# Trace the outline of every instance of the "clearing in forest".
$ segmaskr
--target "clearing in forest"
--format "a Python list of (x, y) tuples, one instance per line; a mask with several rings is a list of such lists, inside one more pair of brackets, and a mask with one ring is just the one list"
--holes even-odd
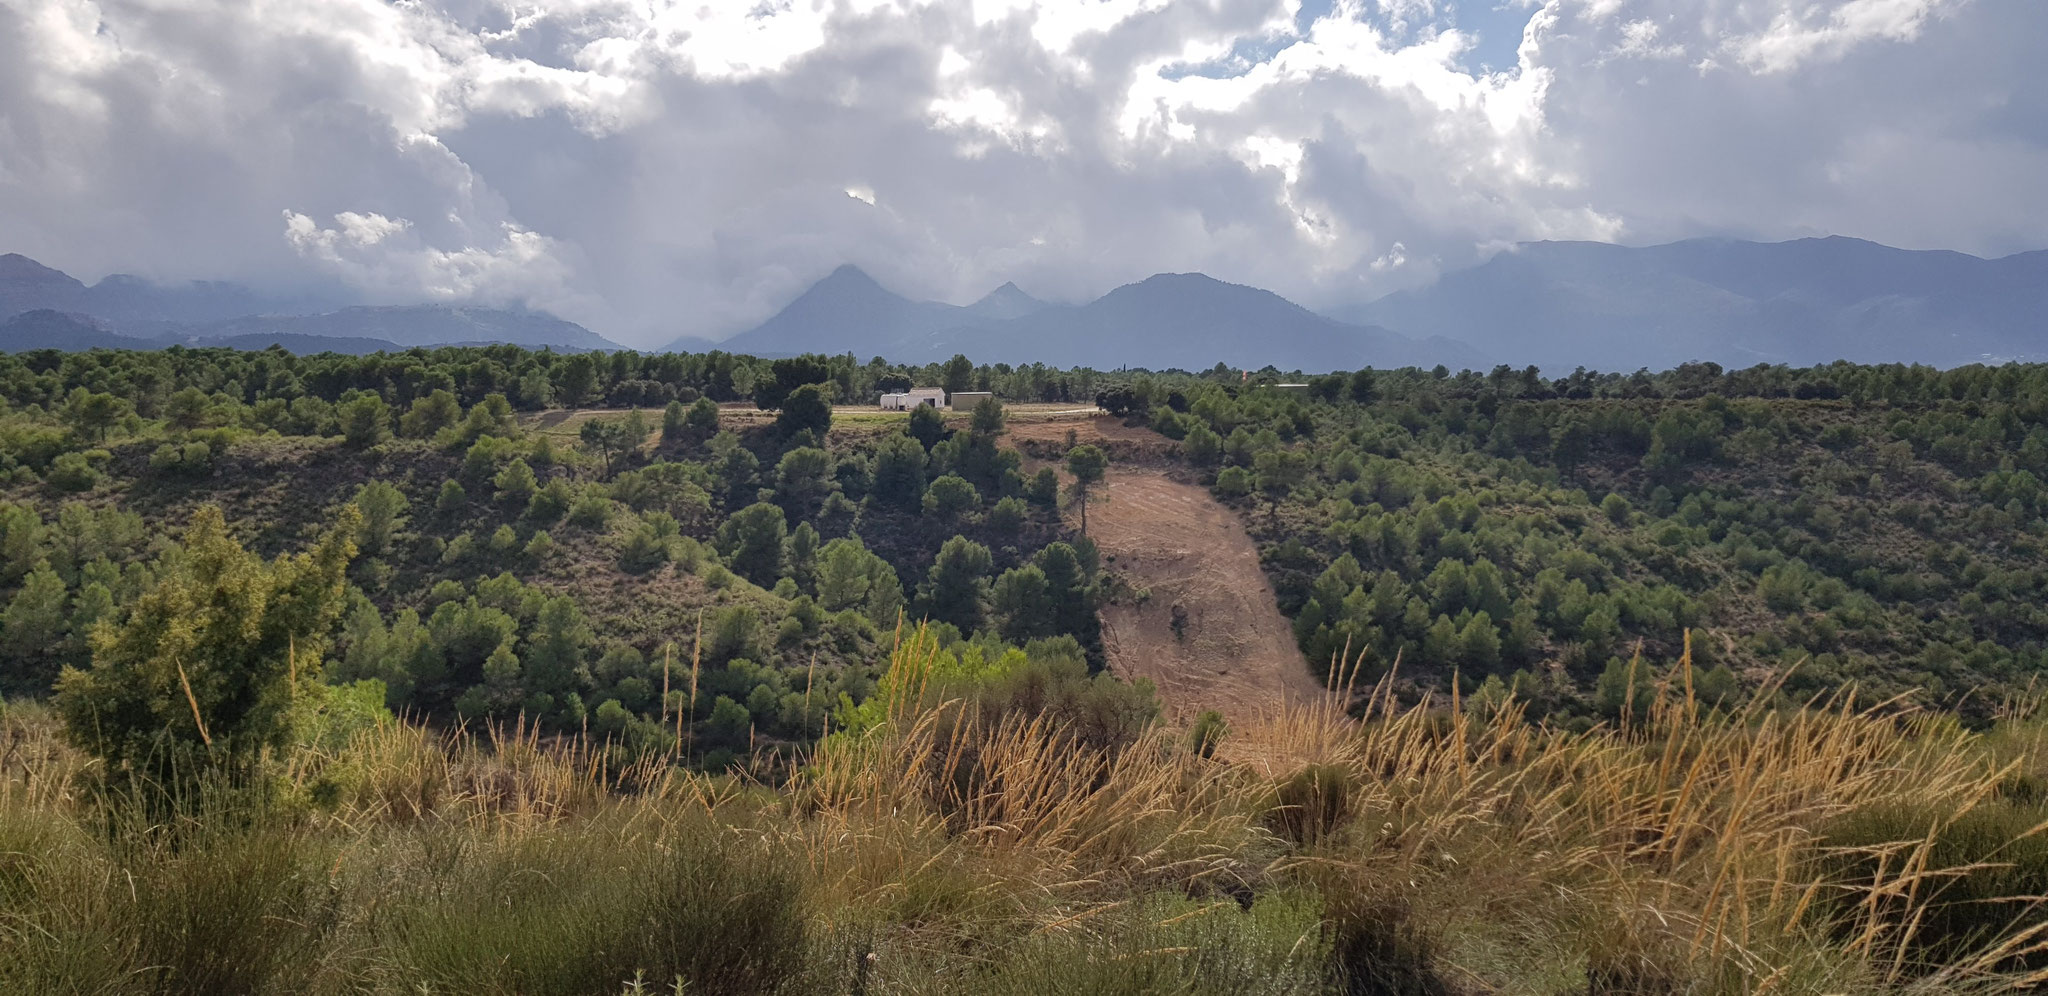
[(1088, 504), (1088, 528), (1109, 565), (1146, 597), (1122, 598), (1100, 610), (1109, 667), (1122, 677), (1152, 679), (1169, 714), (1184, 720), (1205, 709), (1217, 709), (1236, 725), (1277, 711), (1284, 702), (1305, 703), (1323, 696), (1321, 684), (1311, 675), (1261, 566), (1257, 548), (1234, 514), (1201, 486), (1174, 480), (1160, 469), (1115, 463)]

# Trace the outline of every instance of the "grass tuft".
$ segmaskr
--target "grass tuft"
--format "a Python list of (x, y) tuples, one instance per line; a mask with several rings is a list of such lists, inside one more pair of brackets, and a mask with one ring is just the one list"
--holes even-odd
[(2048, 979), (2048, 814), (2033, 787), (2048, 778), (2048, 725), (2018, 713), (1981, 733), (1890, 706), (1863, 709), (1846, 698), (1704, 710), (1663, 688), (1624, 724), (1574, 732), (1528, 723), (1512, 701), (1480, 711), (1395, 701), (1384, 687), (1235, 722), (1227, 739), (1141, 725), (1107, 738), (1074, 731), (1047, 714), (993, 711), (954, 697), (931, 674), (932, 641), (914, 634), (900, 644), (874, 724), (832, 737), (793, 765), (747, 765), (772, 781), (691, 773), (654, 758), (622, 765), (602, 742), (547, 739), (524, 727), (451, 733), (388, 723), (269, 762), (256, 777), (163, 790), (173, 801), (111, 796), (38, 705), (9, 704), (0, 722), (0, 992), (183, 993), (1367, 993), (1371, 994), (2024, 992)]

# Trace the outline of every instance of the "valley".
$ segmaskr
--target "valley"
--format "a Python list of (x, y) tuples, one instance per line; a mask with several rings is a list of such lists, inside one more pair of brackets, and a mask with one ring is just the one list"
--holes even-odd
[[(569, 353), (489, 345), (354, 356), (199, 348), (0, 356), (0, 852), (15, 855), (0, 904), (35, 929), (0, 955), (0, 988), (42, 991), (111, 973), (100, 990), (398, 992), (425, 978), (450, 991), (607, 992), (646, 971), (713, 991), (845, 992), (880, 977), (908, 987), (946, 965), (970, 992), (1072, 976), (1081, 992), (1116, 987), (1125, 963), (1075, 958), (1064, 922), (1090, 919), (1089, 951), (1235, 950), (1303, 992), (1336, 992), (1391, 972), (1432, 992), (1479, 996), (1539, 975), (1570, 992), (1719, 976), (1736, 963), (1647, 921), (1610, 937), (1654, 884), (1664, 918), (1796, 925), (1744, 950), (1833, 988), (1926, 991), (1949, 965), (2017, 981), (2033, 956), (2006, 946), (2040, 926), (2036, 908), (1974, 901), (2030, 894), (2042, 866), (2024, 847), (2048, 815), (2028, 786), (2048, 772), (2031, 686), (2048, 646), (2040, 599), (2048, 569), (2048, 373), (2039, 367), (1682, 367), (1650, 375), (1364, 369), (1298, 378), (792, 357)], [(1945, 885), (1897, 908), (1768, 898), (1884, 888), (1901, 849)], [(694, 912), (729, 889), (760, 904), (719, 943), (780, 952), (774, 964), (711, 957)], [(965, 411), (839, 403), (921, 383), (989, 397)], [(1021, 931), (1054, 939), (963, 964), (958, 936)], [(218, 912), (218, 934), (162, 930), (161, 898)], [(506, 888), (577, 921), (500, 919)], [(1221, 976), (1177, 962), (1139, 987), (1203, 985)], [(1854, 928), (1898, 939), (1879, 956), (1837, 938)], [(241, 941), (308, 957), (266, 961)]]

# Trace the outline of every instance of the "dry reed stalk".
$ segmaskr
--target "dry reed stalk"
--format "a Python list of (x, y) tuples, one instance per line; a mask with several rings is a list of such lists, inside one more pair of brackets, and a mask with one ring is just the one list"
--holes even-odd
[[(683, 733), (684, 722), (683, 717), (685, 711), (693, 717), (697, 707), (699, 675), (701, 667), (702, 633), (703, 610), (700, 606), (693, 637), (693, 655), (688, 710), (679, 710), (677, 721), (679, 738)], [(688, 738), (685, 742), (684, 753), (686, 758), (694, 754), (694, 722), (688, 726)]]
[(212, 747), (212, 741), (182, 662), (175, 662), (182, 689), (190, 707), (198, 731), (206, 747)]
[[(1916, 945), (1947, 883), (1988, 863), (1941, 868), (1935, 847), (1938, 831), (1993, 799), (2018, 762), (1993, 760), (1973, 734), (1842, 693), (1782, 709), (1765, 700), (1720, 713), (1703, 710), (1684, 668), (1656, 684), (1647, 709), (1576, 735), (1528, 721), (1525, 705), (1512, 699), (1492, 711), (1395, 701), (1390, 673), (1364, 692), (1362, 721), (1350, 715), (1363, 658), (1334, 662), (1324, 699), (1290, 704), (1231, 733), (1257, 749), (1203, 760), (1159, 728), (1114, 752), (1083, 747), (1052, 716), (992, 716), (945, 696), (938, 643), (923, 626), (903, 633), (900, 620), (888, 670), (877, 684), (887, 706), (881, 725), (821, 742), (792, 773), (778, 804), (745, 780), (683, 771), (659, 757), (614, 765), (591, 738), (546, 738), (527, 718), (474, 735), (393, 724), (357, 733), (344, 748), (306, 764), (349, 764), (365, 772), (360, 787), (324, 825), (350, 841), (428, 821), (503, 839), (602, 818), (659, 837), (698, 819), (786, 854), (851, 923), (916, 902), (929, 882), (948, 890), (944, 918), (1065, 931), (1130, 896), (1161, 888), (1196, 894), (1209, 883), (1305, 884), (1406, 901), (1425, 916), (1460, 903), (1515, 911), (1492, 924), (1512, 939), (1576, 917), (1617, 935), (1623, 950), (1696, 978), (1760, 979), (1753, 991), (1804, 991), (1801, 972), (1826, 959), (1852, 961), (1875, 985), (1992, 988), (2048, 981), (2010, 968), (2015, 959), (2048, 953), (2048, 927), (2011, 931), (1951, 966), (1914, 966)], [(1279, 786), (1312, 766), (1323, 768), (1343, 800), (1335, 827), (1303, 844), (1276, 835)], [(1886, 805), (1916, 807), (1938, 815), (1923, 835), (1852, 851), (1833, 851), (1816, 835), (1842, 813)], [(31, 788), (0, 776), (0, 818), (38, 806), (60, 813), (81, 805), (60, 775)], [(1824, 858), (1845, 854), (1867, 859), (1877, 872), (1858, 884), (1829, 877)], [(701, 616), (689, 690), (694, 704), (701, 665)]]

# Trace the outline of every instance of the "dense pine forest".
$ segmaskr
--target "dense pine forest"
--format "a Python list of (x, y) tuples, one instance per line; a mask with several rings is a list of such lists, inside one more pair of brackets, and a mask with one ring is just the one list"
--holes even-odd
[(1627, 663), (1637, 652), (1674, 660), (1686, 633), (1715, 697), (1783, 671), (1785, 693), (1803, 698), (1853, 684), (1881, 699), (1897, 695), (1982, 716), (2031, 684), (2045, 662), (2043, 478), (2048, 478), (2048, 411), (2042, 367), (1935, 369), (1841, 365), (1814, 369), (1685, 367), (1664, 374), (1540, 376), (1534, 370), (1452, 375), (1411, 371), (1318, 378), (1304, 397), (1144, 380), (1111, 398), (1121, 411), (1180, 441), (1184, 457), (1238, 507), (1264, 544), (1266, 563), (1308, 658), (1320, 665), (1349, 653), (1441, 678), (1452, 672), (1497, 694), (1505, 683), (1543, 705), (1592, 707), (1611, 718), (1631, 695)]
[[(1100, 371), (726, 355), (555, 354), (496, 345), (356, 357), (220, 350), (33, 352), (0, 359), (0, 991), (129, 993), (1666, 993), (2027, 991), (2044, 970), (2048, 758), (2032, 682), (2042, 663), (2048, 368), (1853, 366), (1619, 374), (1370, 370), (1304, 378), (1279, 371)], [(1119, 610), (1164, 612), (1101, 529), (1138, 474), (1175, 483), (1240, 526), (1251, 574), (1323, 696), (1254, 712), (1231, 700), (1184, 702), (1127, 671), (1135, 644), (1104, 622)], [(926, 385), (994, 394), (967, 410), (866, 411), (875, 393)], [(1171, 642), (1220, 625), (1172, 605)]]
[[(828, 396), (926, 377), (1020, 385), (1054, 398), (1087, 388), (1094, 375), (954, 369), (913, 371), (811, 359), (757, 363), (735, 356), (562, 356), (496, 347), (357, 359), (219, 350), (25, 355), (6, 361), (5, 471), (9, 498), (0, 508), (7, 691), (46, 693), (67, 667), (89, 682), (96, 627), (112, 638), (153, 624), (133, 614), (146, 594), (178, 583), (203, 542), (267, 557), (319, 541), (345, 506), (357, 509), (353, 560), (331, 564), (340, 595), (322, 602), (304, 654), (332, 682), (438, 722), (528, 720), (550, 730), (595, 732), (638, 754), (687, 744), (716, 767), (754, 746), (816, 738), (839, 709), (854, 723), (901, 619), (929, 620), (972, 661), (1005, 661), (1085, 698), (1121, 687), (1088, 678), (1103, 664), (1093, 614), (1098, 560), (1085, 538), (1064, 534), (1054, 513), (1059, 485), (1049, 467), (1026, 476), (1018, 452), (998, 445), (1004, 414), (996, 403), (953, 424), (927, 407), (881, 431), (832, 430)], [(740, 396), (777, 414), (749, 425), (723, 427), (717, 402)], [(551, 419), (538, 407), (551, 402), (609, 410)], [(205, 604), (215, 578), (200, 575), (185, 600)]]
[(227, 538), (266, 558), (311, 542), (350, 503), (363, 519), (322, 646), (332, 682), (382, 681), (391, 707), (441, 719), (526, 717), (553, 729), (597, 730), (652, 749), (678, 736), (714, 750), (813, 738), (867, 697), (898, 619), (929, 619), (983, 660), (1018, 652), (1070, 676), (1104, 665), (1093, 609), (1119, 590), (1087, 539), (1060, 519), (1062, 446), (1034, 447), (1033, 469), (1004, 441), (1002, 411), (833, 421), (829, 404), (924, 383), (1021, 402), (1094, 402), (1178, 445), (1125, 456), (1175, 461), (1240, 511), (1311, 668), (1399, 669), (1415, 686), (1517, 696), (1589, 720), (1643, 693), (1631, 659), (1674, 660), (1689, 629), (1707, 692), (1724, 697), (1785, 671), (1783, 693), (1801, 698), (1847, 685), (1984, 717), (2042, 666), (2043, 478), (2048, 476), (2041, 367), (1682, 368), (1661, 374), (1363, 371), (1280, 390), (1278, 372), (1107, 373), (951, 363), (915, 369), (845, 356), (766, 361), (726, 354), (558, 354), (501, 346), (360, 357), (210, 350), (20, 354), (0, 361), (0, 631), (9, 693), (46, 693), (63, 668), (88, 669), (97, 625), (118, 632), (138, 599), (185, 555), (176, 542), (204, 505), (219, 508)]

